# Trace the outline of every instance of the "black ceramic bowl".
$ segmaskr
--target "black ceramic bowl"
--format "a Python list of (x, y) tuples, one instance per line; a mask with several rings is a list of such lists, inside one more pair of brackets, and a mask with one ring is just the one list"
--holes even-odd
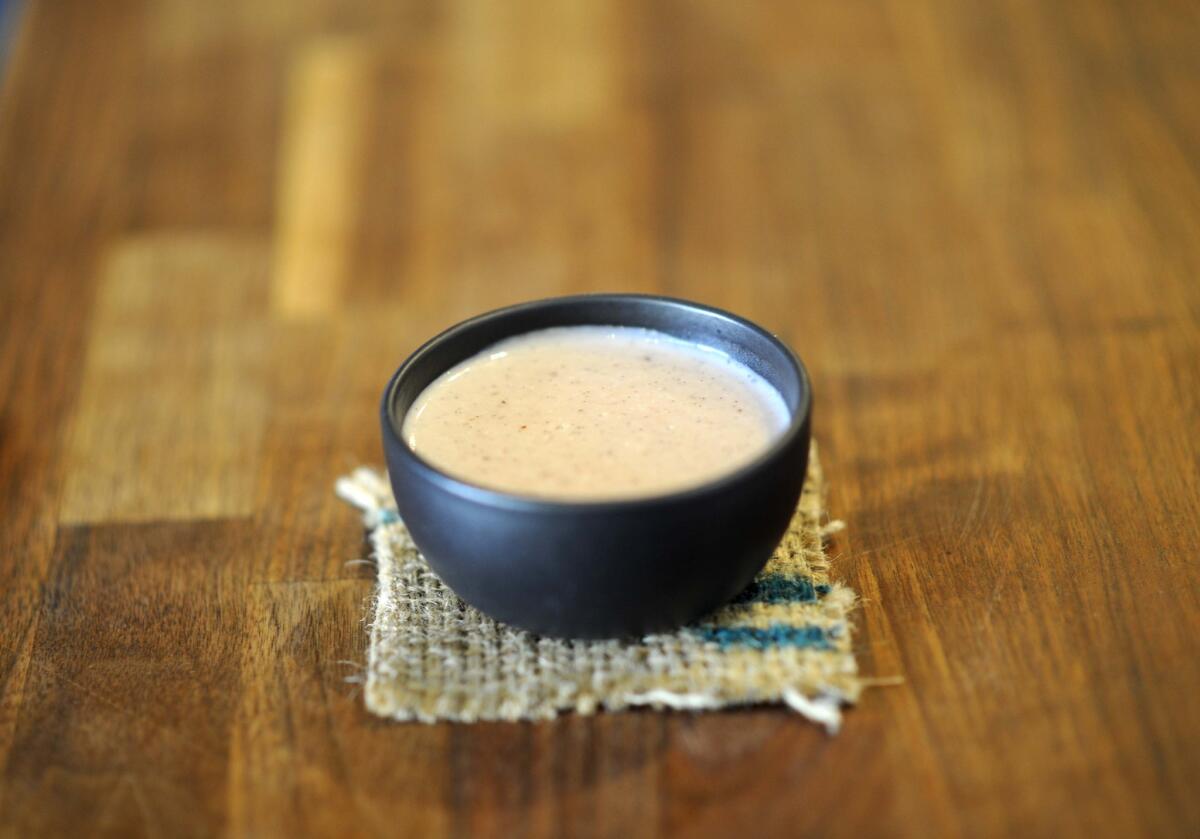
[[(400, 513), (415, 543), (442, 580), (467, 602), (501, 621), (544, 635), (577, 638), (636, 636), (677, 627), (712, 610), (741, 591), (765, 563), (782, 536), (797, 503), (805, 475), (810, 435), (811, 391), (806, 371), (796, 355), (780, 340), (754, 324), (726, 312), (682, 300), (640, 295), (605, 294), (547, 299), (490, 312), (458, 324), (425, 343), (406, 360), (389, 382), (382, 401), (383, 438), (390, 479)], [(735, 472), (685, 491), (628, 500), (593, 502), (548, 501), (486, 488), (444, 473), (418, 456), (404, 443), (400, 433), (406, 412), (426, 386), (448, 369), (505, 338), (543, 328), (583, 324), (644, 327), (721, 350), (751, 368), (779, 390), (790, 412), (790, 424), (766, 454)]]

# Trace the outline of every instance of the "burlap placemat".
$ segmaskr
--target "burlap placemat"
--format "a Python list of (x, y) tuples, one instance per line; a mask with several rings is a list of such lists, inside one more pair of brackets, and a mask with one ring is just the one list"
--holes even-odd
[(338, 481), (337, 494), (363, 511), (378, 572), (378, 589), (370, 610), (370, 637), (365, 684), (366, 706), (373, 713), (399, 720), (458, 721), (547, 719), (569, 710), (584, 714), (641, 705), (699, 710), (778, 701), (835, 732), (840, 724), (842, 704), (855, 702), (862, 688), (851, 646), (851, 626), (847, 617), (856, 602), (852, 589), (830, 581), (823, 539), (843, 526), (838, 521), (825, 522), (824, 480), (814, 445), (805, 488), (788, 532), (768, 564), (747, 590), (709, 617), (676, 631), (629, 641), (566, 641), (541, 637), (500, 624), (463, 602), (440, 581), (418, 553), (397, 513), (385, 477), (366, 467)]

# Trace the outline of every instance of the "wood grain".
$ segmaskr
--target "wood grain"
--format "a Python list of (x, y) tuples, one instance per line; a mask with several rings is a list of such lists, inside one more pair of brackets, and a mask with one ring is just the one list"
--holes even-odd
[(351, 38), (332, 38), (309, 45), (294, 62), (286, 98), (280, 183), (278, 232), (275, 244), (276, 261), (272, 274), (272, 310), (282, 317), (319, 315), (335, 308), (350, 271), (351, 245), (359, 217), (359, 198), (366, 173), (365, 141), (371, 72), (371, 51), (366, 44)]
[(254, 512), (256, 479), (267, 397), (262, 374), (266, 343), (263, 293), (267, 274), (267, 248), (255, 241), (210, 234), (169, 235), (119, 242), (106, 257), (93, 310), (81, 388), (67, 439), (67, 482), (58, 518), (66, 523), (208, 518), (249, 515)]
[[(1193, 836), (1200, 832), (1200, 578), (1200, 16), (1185, 2), (919, 0), (783, 5), (720, 2), (224, 2), (29, 2), (18, 23), (0, 88), (0, 785), (0, 835), (796, 836), (800, 835)], [(463, 316), (525, 298), (599, 289), (667, 292), (730, 308), (776, 329), (802, 353), (816, 382), (816, 431), (846, 532), (835, 542), (836, 572), (863, 596), (856, 645), (866, 675), (902, 683), (869, 691), (836, 739), (776, 708), (703, 715), (639, 712), (525, 725), (409, 726), (369, 718), (354, 680), (365, 654), (362, 618), (372, 582), (358, 519), (330, 493), (336, 476), (380, 456), (375, 414), (379, 389), (407, 351)]]

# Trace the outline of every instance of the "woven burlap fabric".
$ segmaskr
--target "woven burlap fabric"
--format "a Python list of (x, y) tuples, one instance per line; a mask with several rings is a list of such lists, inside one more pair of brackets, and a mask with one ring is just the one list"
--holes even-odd
[(825, 521), (823, 476), (814, 445), (804, 491), (787, 534), (762, 572), (743, 594), (705, 619), (676, 631), (629, 641), (566, 641), (541, 637), (500, 624), (463, 602), (441, 582), (419, 554), (396, 512), (385, 478), (373, 470), (361, 469), (338, 482), (338, 493), (363, 511), (378, 572), (378, 588), (371, 610), (365, 697), (369, 711), (399, 720), (458, 721), (547, 719), (567, 710), (585, 714), (642, 705), (700, 710), (756, 703), (780, 702), (836, 731), (842, 704), (855, 701), (860, 691), (848, 617), (856, 598), (849, 588), (830, 581), (823, 540), (841, 524)]

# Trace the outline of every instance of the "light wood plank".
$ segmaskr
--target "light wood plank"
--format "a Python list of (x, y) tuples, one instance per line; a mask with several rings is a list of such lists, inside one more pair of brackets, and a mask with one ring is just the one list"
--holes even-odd
[(68, 477), (59, 517), (69, 523), (202, 518), (246, 515), (254, 510), (257, 459), (268, 398), (262, 387), (262, 362), (266, 339), (259, 317), (265, 294), (266, 250), (260, 243), (232, 235), (166, 235), (127, 240), (113, 249), (105, 266), (86, 358), (81, 393), (68, 440)]
[(304, 317), (327, 313), (336, 308), (347, 281), (363, 180), (367, 175), (365, 151), (372, 58), (370, 45), (357, 38), (324, 38), (306, 46), (294, 62), (286, 99), (278, 199), (278, 221), (271, 289), (271, 310), (285, 317)]

